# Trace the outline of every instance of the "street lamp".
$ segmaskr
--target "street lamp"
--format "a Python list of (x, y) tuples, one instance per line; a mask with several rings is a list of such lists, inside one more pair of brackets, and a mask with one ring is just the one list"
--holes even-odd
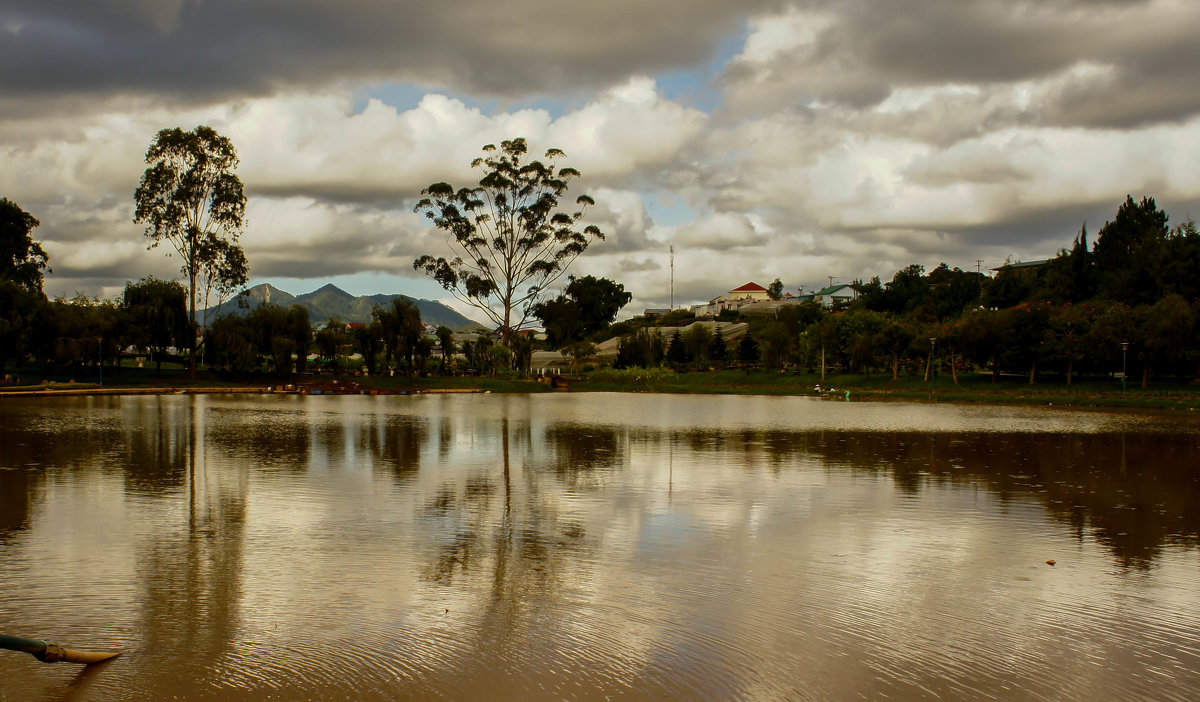
[(931, 346), (930, 377), (931, 381), (930, 392), (930, 397), (931, 399), (935, 389), (936, 379), (936, 337), (932, 337), (929, 339)]
[(99, 386), (103, 388), (103, 357), (102, 353), (103, 341), (103, 337), (98, 337), (99, 370)]
[(1122, 393), (1125, 394), (1126, 390), (1127, 360), (1127, 351), (1129, 346), (1129, 342), (1121, 342), (1122, 353), (1123, 357), (1122, 376)]

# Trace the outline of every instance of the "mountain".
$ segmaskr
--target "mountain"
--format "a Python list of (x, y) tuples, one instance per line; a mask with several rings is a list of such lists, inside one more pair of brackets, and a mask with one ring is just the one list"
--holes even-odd
[[(373, 308), (377, 305), (389, 305), (394, 297), (403, 297), (412, 301), (420, 310), (422, 322), (436, 326), (443, 325), (455, 330), (479, 327), (477, 323), (437, 301), (413, 298), (405, 295), (378, 294), (367, 296), (354, 296), (332, 284), (328, 284), (314, 291), (300, 295), (294, 295), (264, 282), (247, 290), (241, 297), (245, 304), (242, 310), (253, 309), (264, 303), (271, 303), (286, 308), (294, 304), (300, 304), (308, 309), (311, 322), (315, 328), (334, 316), (346, 322), (370, 322)], [(237, 299), (222, 306), (222, 313), (240, 311)]]

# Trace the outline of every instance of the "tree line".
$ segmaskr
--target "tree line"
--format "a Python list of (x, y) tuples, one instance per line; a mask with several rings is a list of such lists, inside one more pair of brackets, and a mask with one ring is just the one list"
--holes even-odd
[(718, 366), (732, 359), (775, 367), (799, 366), (814, 372), (920, 374), (926, 379), (939, 370), (958, 380), (958, 372), (983, 367), (996, 379), (1002, 374), (1020, 374), (1032, 383), (1049, 373), (1070, 384), (1081, 376), (1107, 376), (1119, 371), (1138, 376), (1143, 387), (1154, 377), (1200, 378), (1200, 234), (1191, 220), (1170, 228), (1167, 216), (1149, 196), (1139, 202), (1128, 196), (1113, 218), (1099, 230), (1094, 246), (1088, 246), (1086, 227), (1051, 260), (1030, 265), (1004, 265), (994, 277), (941, 265), (929, 272), (916, 263), (896, 272), (888, 283), (877, 278), (854, 284), (857, 300), (828, 309), (811, 302), (781, 306), (773, 317), (763, 319), (726, 312), (723, 321), (748, 321), (750, 329), (743, 346), (723, 347), (706, 328), (694, 324), (667, 340), (648, 327), (626, 331), (619, 345), (618, 367), (669, 365), (680, 369)]

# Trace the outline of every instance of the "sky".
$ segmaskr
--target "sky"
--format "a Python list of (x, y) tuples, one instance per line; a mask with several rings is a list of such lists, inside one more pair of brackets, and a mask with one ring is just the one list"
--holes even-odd
[[(48, 294), (118, 296), (126, 281), (149, 275), (179, 278), (178, 261), (153, 248), (133, 219), (133, 199), (148, 145), (159, 128), (207, 124), (234, 141), (249, 201), (242, 243), (251, 265), (251, 284), (268, 282), (297, 295), (331, 282), (354, 294), (395, 293), (449, 301), (447, 293), (411, 268), (415, 256), (446, 254), (445, 237), (412, 210), (422, 188), (434, 182), (471, 185), (480, 177), (468, 167), (483, 145), (523, 136), (535, 153), (558, 147), (582, 174), (570, 191), (595, 197), (588, 219), (607, 234), (571, 266), (572, 274), (610, 277), (635, 296), (623, 316), (649, 308), (703, 302), (744, 283), (781, 280), (790, 292), (891, 274), (910, 263), (977, 269), (1052, 256), (1086, 227), (1091, 239), (1127, 196), (1153, 196), (1176, 224), (1200, 213), (1200, 4), (1192, 0), (741, 0), (615, 0), (586, 4), (544, 0), (454, 0), (438, 3), (375, 0), (5, 0), (0, 5), (0, 192), (42, 221), (34, 234), (50, 255)], [(669, 247), (675, 246), (673, 288)]]

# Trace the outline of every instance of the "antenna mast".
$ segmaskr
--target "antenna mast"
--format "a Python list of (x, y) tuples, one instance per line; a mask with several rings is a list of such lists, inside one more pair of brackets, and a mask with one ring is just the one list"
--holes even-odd
[(673, 244), (669, 246), (670, 256), (670, 307), (671, 311), (674, 311), (674, 260), (675, 248)]

